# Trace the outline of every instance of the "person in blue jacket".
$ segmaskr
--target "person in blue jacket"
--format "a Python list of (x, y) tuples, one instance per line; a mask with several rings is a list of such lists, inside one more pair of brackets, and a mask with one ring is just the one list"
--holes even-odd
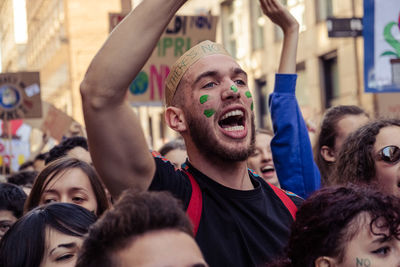
[[(320, 188), (320, 173), (318, 168), (314, 161), (312, 148), (307, 128), (297, 101), (295, 93), (297, 74), (294, 74), (296, 70), (296, 58), (298, 39), (298, 34), (289, 34), (285, 31), (285, 27), (281, 27), (284, 31), (284, 37), (280, 63), (276, 76), (274, 92), (269, 96), (269, 105), (275, 134), (271, 142), (271, 148), (275, 168), (281, 188), (291, 191), (304, 198), (314, 191)], [(274, 19), (269, 16), (274, 23), (276, 23)]]
[(314, 191), (320, 188), (320, 173), (318, 168), (314, 161), (312, 148), (308, 133), (308, 131), (295, 95), (295, 89), (297, 74), (285, 74), (277, 73), (274, 92), (269, 96), (269, 103), (272, 121), (275, 134), (271, 142), (271, 147), (275, 168), (280, 184), (283, 189), (291, 191), (305, 198)]

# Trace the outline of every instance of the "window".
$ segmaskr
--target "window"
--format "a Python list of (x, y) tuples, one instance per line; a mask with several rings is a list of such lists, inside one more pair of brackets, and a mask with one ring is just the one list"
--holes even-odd
[(285, 0), (284, 3), (293, 16), (295, 17), (298, 22), (300, 26), (300, 32), (304, 31), (306, 30), (305, 17), (305, 0)]
[(258, 128), (262, 128), (266, 127), (266, 120), (264, 119), (268, 113), (267, 99), (266, 88), (266, 81), (265, 77), (261, 77), (261, 78), (255, 80), (256, 100), (256, 108), (255, 113), (257, 118), (259, 118), (258, 122), (259, 122)]
[(228, 52), (235, 58), (237, 57), (237, 46), (235, 36), (236, 29), (234, 11), (234, 4), (233, 6), (234, 1), (226, 1), (221, 4), (221, 17), (222, 25), (223, 43)]
[(322, 96), (324, 97), (323, 101), (325, 108), (329, 108), (333, 105), (333, 101), (338, 98), (340, 94), (339, 85), (338, 66), (337, 59), (337, 55), (336, 51), (325, 55), (321, 57), (322, 77), (323, 77), (322, 82), (322, 90), (323, 88)]
[(161, 112), (159, 115), (159, 135), (162, 140), (164, 140), (165, 136), (165, 129), (166, 125), (165, 120), (164, 112)]
[(316, 9), (316, 16), (317, 22), (325, 21), (328, 17), (332, 17), (333, 15), (333, 9), (332, 0), (314, 0), (317, 2), (315, 3)]
[(300, 106), (305, 106), (310, 104), (311, 97), (310, 94), (309, 87), (308, 89), (307, 84), (306, 69), (305, 62), (301, 62), (296, 65), (297, 80), (296, 89), (296, 97), (298, 100)]
[(149, 129), (148, 127), (149, 133), (149, 140), (152, 148), (153, 147), (154, 147), (153, 139), (154, 141), (153, 132), (153, 124), (152, 126), (153, 121), (151, 116), (149, 114), (148, 119), (148, 123)]
[(264, 29), (265, 19), (261, 9), (258, 4), (258, 1), (250, 1), (250, 21), (252, 45), (252, 50), (256, 50), (264, 48)]
[[(281, 0), (281, 3), (287, 7), (291, 14), (295, 17), (298, 22), (300, 26), (300, 32), (304, 31), (306, 30), (305, 17), (304, 19), (305, 9), (305, 5), (304, 0)], [(274, 25), (274, 41), (277, 42), (281, 41), (283, 38), (283, 31), (276, 25)]]

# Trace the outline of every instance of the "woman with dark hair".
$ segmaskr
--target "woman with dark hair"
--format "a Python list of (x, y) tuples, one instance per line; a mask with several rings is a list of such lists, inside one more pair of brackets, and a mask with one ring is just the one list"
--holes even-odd
[(387, 193), (395, 195), (399, 197), (400, 193), (400, 123), (400, 119), (382, 119), (368, 123), (349, 136), (343, 145), (339, 155), (334, 178), (334, 182), (338, 184), (344, 184), (348, 182), (362, 184), (368, 184), (375, 183), (382, 190)]
[(356, 106), (339, 105), (331, 108), (326, 111), (322, 120), (319, 133), (317, 137), (317, 142), (314, 151), (315, 160), (321, 174), (322, 185), (327, 185), (331, 184), (330, 178), (334, 171), (334, 167), (341, 147), (347, 136), (361, 126), (368, 122), (369, 118), (368, 114), (363, 110)]
[(89, 226), (96, 221), (96, 216), (87, 210), (79, 206), (68, 203), (55, 203), (39, 207), (27, 213), (15, 223), (5, 235), (0, 245), (0, 266), (5, 267), (27, 267), (38, 266), (42, 267), (57, 266), (74, 266), (77, 259), (77, 255), (83, 241), (83, 237), (88, 231)]
[(24, 203), (27, 197), (24, 191), (16, 185), (8, 183), (0, 183), (0, 241), (4, 235), (9, 229), (15, 221), (22, 216)]
[(378, 191), (369, 187), (353, 186), (344, 187), (325, 187), (311, 196), (305, 201), (297, 213), (286, 252), (286, 257), (271, 264), (267, 267), (323, 267), (378, 266), (400, 266), (400, 200), (395, 197), (385, 195)]
[(49, 163), (39, 174), (35, 181), (30, 194), (25, 204), (25, 212), (26, 212), (40, 205), (55, 202), (65, 202), (77, 204), (93, 212), (99, 217), (103, 212), (109, 208), (109, 203), (103, 186), (92, 166), (85, 162), (74, 158), (64, 157)]

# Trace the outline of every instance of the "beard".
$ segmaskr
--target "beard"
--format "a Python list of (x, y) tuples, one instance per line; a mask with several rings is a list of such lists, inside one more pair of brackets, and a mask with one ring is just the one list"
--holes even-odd
[(202, 122), (203, 119), (199, 118), (195, 118), (188, 112), (184, 112), (188, 122), (190, 136), (193, 142), (199, 151), (205, 156), (210, 159), (215, 159), (221, 161), (245, 161), (252, 154), (254, 150), (255, 138), (255, 131), (254, 114), (251, 115), (251, 133), (250, 144), (246, 148), (242, 148), (237, 146), (232, 141), (232, 145), (229, 147), (225, 145), (218, 141), (215, 135), (213, 135), (211, 130), (206, 127), (207, 124)]

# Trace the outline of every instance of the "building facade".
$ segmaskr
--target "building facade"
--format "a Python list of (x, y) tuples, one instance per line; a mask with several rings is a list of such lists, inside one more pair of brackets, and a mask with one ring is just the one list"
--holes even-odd
[(21, 39), (17, 34), (17, 29), (16, 20), (18, 20), (18, 17), (15, 11), (14, 0), (0, 0), (0, 40), (1, 60), (2, 72), (13, 72), (26, 69), (27, 65), (25, 53), (26, 51), (26, 37)]
[[(297, 98), (307, 120), (317, 123), (325, 109), (338, 104), (351, 104), (361, 106), (370, 112), (374, 112), (374, 96), (363, 92), (363, 41), (361, 37), (353, 38), (329, 38), (326, 25), (326, 17), (363, 17), (363, 0), (287, 0), (283, 2), (300, 23), (300, 33), (297, 60), (297, 67), (298, 79), (296, 91)], [(267, 96), (273, 91), (274, 77), (278, 67), (282, 43), (283, 34), (260, 10), (258, 1), (247, 0), (221, 1), (222, 33), (222, 38), (225, 45), (228, 49), (241, 63), (249, 75), (250, 84), (254, 91), (258, 127), (264, 127), (269, 125), (269, 118), (267, 102)]]
[(28, 33), (28, 39), (26, 45), (26, 71), (40, 71), (42, 100), (52, 103), (59, 109), (71, 116), (79, 122), (83, 124), (83, 119), (79, 89), (79, 85), (90, 62), (109, 34), (109, 12), (121, 12), (121, 7), (130, 9), (130, 0), (115, 0), (101, 1), (89, 0), (85, 1), (71, 0), (36, 0), (26, 2)]
[[(109, 34), (109, 13), (128, 13), (132, 6), (139, 4), (140, 0), (29, 0), (26, 5), (27, 9), (28, 41), (22, 50), (12, 42), (13, 21), (10, 16), (12, 0), (0, 0), (1, 42), (3, 71), (16, 71), (21, 70), (40, 71), (43, 100), (50, 102), (83, 124), (79, 85), (91, 60)], [(363, 37), (351, 38), (329, 38), (326, 25), (326, 17), (363, 17), (363, 0), (281, 0), (300, 23), (300, 35), (297, 62), (298, 81), (296, 94), (306, 119), (315, 125), (327, 107), (339, 104), (353, 104), (363, 107), (372, 114), (376, 108), (374, 95), (363, 93)], [(267, 97), (272, 92), (282, 45), (282, 32), (263, 15), (257, 0), (191, 0), (178, 12), (183, 15), (196, 15), (209, 13), (220, 16), (217, 29), (217, 41), (222, 43), (248, 73), (249, 85), (254, 94), (257, 127), (265, 127), (270, 125)], [(165, 124), (163, 117), (164, 108), (160, 105), (156, 107), (133, 107), (141, 119), (145, 135), (149, 137), (149, 144), (156, 150), (166, 141), (176, 136)], [(20, 54), (23, 49), (26, 54), (25, 59)]]

